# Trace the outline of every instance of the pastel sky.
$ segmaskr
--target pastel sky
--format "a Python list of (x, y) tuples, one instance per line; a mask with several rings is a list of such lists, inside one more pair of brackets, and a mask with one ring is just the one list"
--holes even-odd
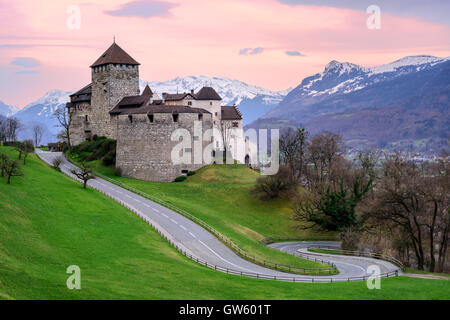
[[(320, 72), (329, 61), (334, 60), (351, 62), (366, 66), (388, 63), (405, 56), (423, 54), (445, 57), (450, 56), (450, 1), (434, 0), (340, 0), (161, 0), (157, 1), (141, 0), (39, 0), (0, 0), (0, 101), (20, 108), (52, 89), (75, 91), (90, 82), (90, 65), (112, 44), (114, 34), (118, 44), (140, 63), (140, 78), (149, 81), (161, 81), (189, 75), (202, 75), (232, 78), (270, 89), (279, 90), (297, 86), (304, 77)], [(372, 3), (381, 7), (381, 30), (369, 30), (365, 22), (370, 15), (365, 11)], [(79, 29), (67, 27), (78, 25), (73, 15), (78, 7), (80, 12)]]

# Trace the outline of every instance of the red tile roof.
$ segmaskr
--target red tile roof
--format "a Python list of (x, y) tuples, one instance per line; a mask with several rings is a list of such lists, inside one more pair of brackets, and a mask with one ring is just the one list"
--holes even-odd
[(211, 87), (204, 87), (195, 95), (198, 100), (222, 100), (222, 99), (215, 90)]
[(138, 65), (140, 64), (135, 60), (119, 46), (114, 42), (91, 66), (92, 67), (113, 63), (119, 64)]
[(242, 120), (242, 115), (238, 108), (235, 106), (221, 106), (221, 120)]

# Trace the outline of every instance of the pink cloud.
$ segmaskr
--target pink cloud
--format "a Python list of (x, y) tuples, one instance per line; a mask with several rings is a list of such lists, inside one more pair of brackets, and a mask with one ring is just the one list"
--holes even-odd
[[(450, 56), (450, 27), (415, 18), (409, 18), (382, 14), (382, 30), (367, 30), (366, 25), (367, 14), (359, 11), (315, 6), (285, 6), (274, 0), (247, 0), (207, 1), (203, 0), (163, 1), (172, 5), (169, 16), (153, 16), (149, 18), (107, 15), (105, 11), (117, 10), (132, 1), (114, 1), (100, 0), (87, 3), (83, 1), (40, 1), (8, 0), (2, 2), (0, 14), (0, 68), (16, 57), (30, 57), (42, 62), (39, 74), (29, 75), (25, 84), (21, 78), (13, 78), (9, 82), (16, 82), (15, 88), (7, 88), (0, 83), (0, 100), (22, 106), (51, 89), (76, 90), (90, 80), (89, 66), (111, 43), (114, 34), (120, 46), (141, 63), (141, 79), (162, 81), (179, 76), (203, 74), (211, 76), (224, 76), (273, 89), (283, 89), (297, 85), (305, 77), (320, 71), (331, 60), (349, 61), (364, 65), (373, 65), (386, 63), (407, 55), (426, 54), (441, 56)], [(66, 25), (68, 15), (66, 11), (69, 4), (79, 5), (81, 12), (80, 30), (69, 30)], [(254, 55), (239, 55), (240, 49), (261, 47), (265, 50)], [(285, 51), (298, 51), (306, 56), (299, 59), (293, 59)]]

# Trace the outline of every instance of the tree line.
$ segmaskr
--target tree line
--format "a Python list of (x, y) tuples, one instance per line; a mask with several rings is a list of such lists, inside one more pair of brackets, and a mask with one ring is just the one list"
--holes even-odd
[[(6, 118), (0, 117), (0, 143), (5, 144), (9, 143), (13, 143), (17, 141), (19, 132), (24, 129), (24, 125), (20, 121), (19, 119), (15, 118)], [(42, 140), (44, 133), (44, 128), (38, 124), (33, 126), (32, 131), (33, 136), (31, 137), (35, 147), (39, 146)]]
[(433, 161), (416, 161), (410, 156), (397, 151), (389, 154), (382, 154), (373, 151), (359, 154), (355, 159), (348, 159), (347, 149), (341, 136), (330, 132), (326, 132), (312, 136), (303, 128), (287, 129), (280, 137), (280, 170), (276, 175), (259, 178), (253, 190), (254, 194), (263, 199), (268, 199), (284, 196), (288, 196), (292, 204), (294, 219), (301, 222), (301, 228), (309, 228), (339, 232), (344, 249), (357, 250), (370, 250), (393, 255), (408, 265), (437, 272), (448, 271), (448, 242), (450, 225), (449, 202), (450, 179), (449, 174), (449, 155), (445, 154)]

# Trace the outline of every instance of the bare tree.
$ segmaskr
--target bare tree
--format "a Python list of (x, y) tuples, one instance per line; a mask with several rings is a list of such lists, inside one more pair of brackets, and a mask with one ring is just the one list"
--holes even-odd
[[(373, 223), (381, 225), (385, 228), (390, 225), (401, 230), (408, 236), (416, 258), (418, 268), (422, 271), (427, 264), (431, 271), (443, 271), (447, 255), (448, 240), (450, 225), (449, 202), (450, 179), (448, 158), (434, 164), (426, 163), (417, 163), (398, 154), (388, 158), (383, 165), (381, 179), (377, 184), (375, 199), (366, 213)], [(439, 258), (436, 266), (436, 254)]]
[(0, 153), (0, 165), (1, 177), (4, 177), (5, 173), (6, 167), (7, 162), (9, 159), (7, 155), (3, 153)]
[(42, 138), (44, 131), (43, 127), (40, 125), (35, 125), (33, 128), (33, 135), (35, 148), (39, 146), (42, 139)]
[(0, 143), (4, 143), (6, 140), (6, 118), (0, 115)]
[(22, 126), (19, 120), (15, 118), (8, 118), (6, 121), (6, 131), (5, 129), (6, 136), (6, 140), (9, 141), (16, 141), (17, 139), (17, 135)]
[(17, 141), (15, 144), (14, 148), (18, 153), (18, 159), (21, 160), (22, 158), (23, 153), (24, 149), (23, 142)]
[(60, 171), (60, 165), (63, 163), (64, 159), (62, 156), (57, 157), (53, 158), (52, 163), (53, 167), (57, 170)]
[(217, 122), (216, 127), (221, 135), (221, 139), (223, 146), (223, 162), (225, 163), (227, 159), (228, 155), (229, 156), (231, 157), (231, 153), (229, 149), (231, 142), (232, 138), (233, 126), (233, 121), (223, 120)]
[(64, 139), (67, 143), (68, 149), (70, 153), (72, 149), (70, 137), (70, 128), (72, 120), (72, 117), (70, 113), (69, 108), (65, 107), (63, 108), (57, 108), (53, 114), (54, 118), (58, 121), (59, 125), (58, 126), (63, 128), (62, 132), (60, 133), (60, 137)]
[(21, 170), (20, 171), (20, 167), (19, 163), (15, 160), (13, 160), (7, 159), (5, 163), (4, 171), (7, 177), (7, 184), (10, 184), (11, 181), (11, 177), (19, 176), (23, 176), (23, 174)]
[(83, 181), (83, 188), (86, 189), (88, 181), (95, 178), (95, 176), (93, 175), (91, 167), (89, 166), (84, 162), (80, 164), (80, 170), (71, 170), (71, 173), (75, 175), (78, 178)]
[(33, 141), (31, 140), (26, 140), (21, 143), (23, 155), (24, 156), (23, 163), (25, 166), (26, 164), (26, 160), (29, 154), (30, 153), (34, 152), (34, 148)]
[(313, 137), (309, 143), (308, 142), (307, 153), (308, 169), (305, 177), (306, 181), (305, 187), (306, 187), (310, 190), (316, 190), (319, 186), (334, 180), (334, 182), (338, 182), (338, 179), (333, 179), (334, 175), (342, 169), (340, 166), (346, 163), (342, 159), (342, 157), (345, 152), (345, 147), (341, 135), (329, 132), (324, 132), (323, 134), (319, 134)]
[(306, 157), (307, 151), (307, 145), (308, 133), (305, 128), (298, 128), (295, 130), (290, 128), (281, 135), (280, 140), (280, 163), (286, 165), (290, 168), (292, 176), (296, 179), (300, 181), (302, 176), (305, 174), (307, 161)]

